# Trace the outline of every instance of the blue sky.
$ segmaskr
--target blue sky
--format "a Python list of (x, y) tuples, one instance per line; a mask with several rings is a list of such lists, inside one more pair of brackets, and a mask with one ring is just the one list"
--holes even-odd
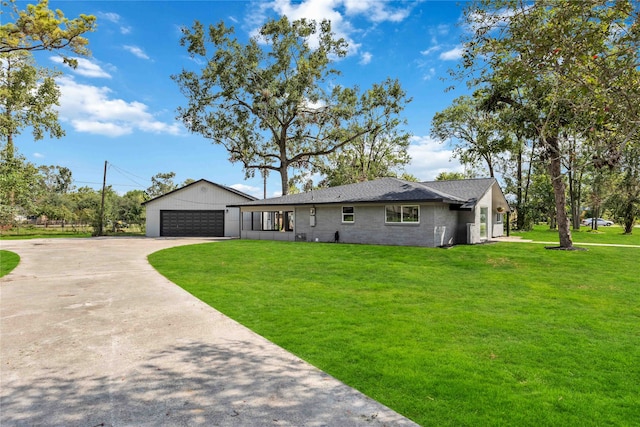
[[(95, 15), (98, 19), (98, 30), (88, 35), (92, 57), (81, 60), (76, 71), (60, 65), (60, 59), (51, 53), (37, 54), (40, 65), (59, 68), (65, 74), (58, 80), (62, 93), (59, 115), (67, 136), (60, 139), (47, 139), (35, 142), (26, 130), (15, 139), (18, 150), (35, 164), (66, 166), (72, 170), (76, 186), (100, 187), (105, 159), (109, 164), (106, 181), (119, 193), (148, 187), (152, 176), (160, 172), (176, 172), (175, 182), (203, 178), (262, 197), (262, 181), (261, 177), (245, 180), (241, 165), (228, 162), (226, 151), (198, 135), (188, 133), (175, 118), (177, 107), (187, 103), (170, 76), (195, 66), (179, 43), (181, 26), (190, 26), (196, 19), (207, 25), (222, 21), (235, 27), (237, 36), (242, 42), (269, 18), (286, 15), (290, 18), (331, 19), (335, 33), (350, 43), (349, 56), (333, 65), (343, 73), (336, 81), (346, 86), (358, 85), (364, 89), (389, 77), (398, 79), (413, 101), (405, 110), (409, 130), (413, 135), (410, 151), (412, 162), (405, 170), (422, 180), (432, 180), (441, 171), (462, 171), (460, 164), (451, 158), (450, 148), (430, 138), (430, 123), (434, 113), (447, 107), (453, 99), (466, 91), (463, 83), (449, 80), (447, 71), (459, 62), (462, 8), (465, 3), (450, 1), (394, 2), (349, 0), (259, 1), (50, 1), (50, 8), (60, 8), (69, 18), (82, 13)], [(280, 191), (279, 175), (271, 174), (268, 181), (268, 196), (278, 195)], [(446, 93), (445, 88), (455, 83), (458, 89)], [(26, 3), (18, 2), (21, 9)]]

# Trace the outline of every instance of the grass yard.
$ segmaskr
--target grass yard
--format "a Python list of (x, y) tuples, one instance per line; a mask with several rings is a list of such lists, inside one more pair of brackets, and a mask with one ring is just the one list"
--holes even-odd
[(156, 252), (148, 259), (161, 273), (203, 301), (353, 387), (423, 425), (452, 426), (561, 426), (632, 425), (640, 421), (640, 249), (630, 248), (592, 247), (583, 252), (549, 251), (537, 244), (505, 243), (440, 249), (315, 243), (295, 243), (241, 240), (179, 247)]
[(4, 250), (0, 250), (0, 277), (4, 276), (11, 272), (18, 264), (21, 258), (16, 253)]
[(7, 240), (16, 240), (42, 238), (69, 238), (78, 237), (82, 238), (87, 237), (91, 237), (91, 230), (86, 230), (74, 229), (71, 227), (53, 227), (31, 226), (24, 227), (16, 228), (0, 231), (0, 239)]
[[(592, 231), (589, 227), (581, 226), (579, 231), (571, 229), (571, 232), (574, 243), (598, 243), (617, 244), (640, 245), (640, 228), (636, 227), (631, 235), (624, 235), (624, 228), (618, 225), (608, 227), (600, 226), (597, 231)], [(553, 242), (559, 242), (558, 230), (550, 230), (548, 225), (536, 225), (532, 231), (522, 232), (514, 231), (510, 232), (512, 236), (522, 236), (522, 238), (536, 241)]]
[[(0, 231), (0, 240), (17, 240), (43, 238), (87, 238), (92, 237), (92, 230), (90, 227), (76, 228), (75, 229), (69, 226), (65, 227), (58, 227), (29, 226)], [(125, 231), (117, 232), (113, 232), (109, 230), (104, 231), (106, 236), (144, 236), (145, 234), (141, 227), (136, 226), (132, 226)]]

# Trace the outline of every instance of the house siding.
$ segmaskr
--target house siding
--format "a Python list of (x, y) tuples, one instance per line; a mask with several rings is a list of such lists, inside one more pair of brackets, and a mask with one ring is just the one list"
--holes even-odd
[(248, 199), (207, 182), (200, 182), (176, 191), (163, 197), (151, 201), (146, 204), (146, 237), (160, 237), (160, 210), (225, 210), (225, 215), (224, 237), (240, 237), (240, 209), (236, 207), (227, 207), (227, 205), (239, 204), (247, 201)]
[(391, 245), (422, 246), (432, 247), (456, 243), (457, 212), (451, 212), (446, 204), (420, 204), (420, 222), (416, 224), (389, 224), (385, 222), (385, 205), (354, 205), (344, 205), (354, 207), (355, 222), (351, 223), (342, 223), (342, 205), (320, 206), (315, 207), (315, 226), (311, 226), (310, 207), (297, 207), (295, 211), (295, 233), (300, 240), (326, 242), (333, 242), (335, 238), (335, 232), (339, 232), (340, 242), (347, 243)]
[[(433, 247), (460, 244), (476, 244), (503, 234), (504, 224), (497, 221), (498, 208), (508, 211), (509, 205), (495, 179), (470, 180), (448, 183), (434, 182), (414, 184), (390, 178), (386, 178), (373, 182), (360, 183), (248, 203), (241, 206), (243, 214), (250, 212), (294, 212), (294, 231), (268, 231), (250, 230), (262, 224), (252, 224), (249, 216), (245, 219), (241, 238), (318, 242), (333, 242), (338, 231), (340, 242), (366, 244), (419, 246)], [(389, 224), (385, 222), (385, 205), (413, 205), (420, 205), (420, 223)], [(343, 222), (342, 207), (353, 207), (354, 222)], [(480, 223), (481, 213), (487, 209), (486, 236), (480, 237), (485, 225)], [(412, 200), (424, 200), (419, 203)]]

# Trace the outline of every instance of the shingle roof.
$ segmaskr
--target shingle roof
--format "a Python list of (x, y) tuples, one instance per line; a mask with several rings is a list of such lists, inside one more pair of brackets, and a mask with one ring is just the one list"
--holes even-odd
[(462, 207), (464, 208), (473, 206), (477, 200), (481, 198), (491, 187), (496, 182), (495, 178), (482, 178), (478, 179), (452, 180), (422, 182), (422, 184), (430, 188), (448, 193), (467, 201)]
[[(462, 205), (471, 200), (482, 197), (495, 179), (457, 181), (458, 185), (450, 185), (451, 191), (429, 182), (420, 183), (401, 180), (394, 178), (384, 178), (376, 180), (341, 186), (315, 190), (309, 192), (289, 195), (273, 198), (243, 203), (236, 206), (272, 206), (329, 204), (338, 203), (394, 202), (442, 202)], [(469, 182), (469, 188), (464, 187)]]

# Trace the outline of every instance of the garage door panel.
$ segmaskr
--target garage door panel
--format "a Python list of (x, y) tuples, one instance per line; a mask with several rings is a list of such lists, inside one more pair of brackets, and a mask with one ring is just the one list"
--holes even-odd
[(168, 237), (224, 237), (224, 210), (193, 210), (195, 211), (187, 210), (180, 211), (164, 210), (160, 212), (160, 235)]

